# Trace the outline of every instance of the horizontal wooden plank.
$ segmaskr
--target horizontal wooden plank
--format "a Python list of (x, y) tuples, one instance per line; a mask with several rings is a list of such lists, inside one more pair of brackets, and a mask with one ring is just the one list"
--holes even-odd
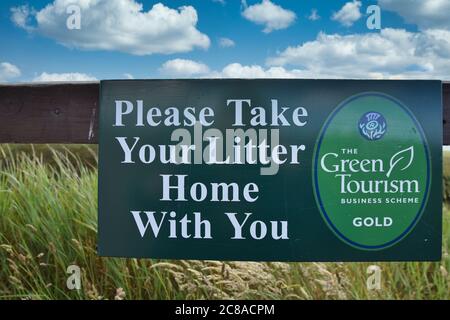
[(450, 82), (448, 82), (443, 84), (443, 144), (446, 145), (450, 145)]
[(0, 143), (97, 143), (97, 124), (99, 92), (99, 82), (93, 83), (68, 83), (28, 85), (0, 85)]
[[(0, 143), (80, 143), (93, 144), (97, 143), (98, 117), (99, 83), (94, 82), (90, 83), (59, 83), (12, 85), (0, 85)], [(443, 139), (444, 145), (450, 145), (450, 83), (443, 83), (443, 117), (444, 135)]]

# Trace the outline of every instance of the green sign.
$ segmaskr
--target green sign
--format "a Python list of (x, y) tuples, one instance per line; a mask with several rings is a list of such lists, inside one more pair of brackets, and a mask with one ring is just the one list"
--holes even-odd
[(98, 251), (101, 256), (195, 259), (285, 261), (374, 261), (439, 260), (441, 256), (442, 188), (442, 86), (440, 81), (278, 80), (126, 80), (128, 81), (101, 81), (99, 156), (99, 210)]

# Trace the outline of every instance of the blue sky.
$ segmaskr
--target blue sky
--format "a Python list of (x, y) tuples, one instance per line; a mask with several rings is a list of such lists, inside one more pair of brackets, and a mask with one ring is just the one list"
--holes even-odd
[[(0, 48), (0, 82), (112, 79), (130, 77), (138, 78), (223, 77), (377, 78), (427, 78), (450, 79), (450, 20), (443, 15), (450, 12), (450, 0), (376, 0), (372, 1), (286, 0), (183, 0), (161, 1), (135, 0), (45, 0), (31, 1), (1, 0), (0, 5), (0, 35), (3, 44)], [(381, 30), (368, 30), (366, 8), (371, 5), (378, 5), (381, 9)], [(80, 9), (80, 29), (68, 30), (66, 23), (69, 15), (66, 10), (69, 5), (78, 5)]]

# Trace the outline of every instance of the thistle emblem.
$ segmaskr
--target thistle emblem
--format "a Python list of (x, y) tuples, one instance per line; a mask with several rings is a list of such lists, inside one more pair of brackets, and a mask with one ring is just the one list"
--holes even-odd
[(387, 127), (386, 121), (384, 117), (380, 113), (376, 112), (368, 112), (362, 116), (359, 122), (359, 128), (360, 134), (368, 140), (372, 141), (381, 139), (384, 135), (386, 133)]

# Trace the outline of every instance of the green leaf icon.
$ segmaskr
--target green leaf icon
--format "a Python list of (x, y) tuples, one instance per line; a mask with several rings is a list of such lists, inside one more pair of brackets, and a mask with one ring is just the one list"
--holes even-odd
[(396, 153), (391, 157), (390, 162), (390, 166), (389, 170), (386, 175), (389, 178), (394, 168), (398, 166), (398, 165), (402, 163), (406, 163), (401, 170), (402, 171), (406, 169), (411, 165), (414, 158), (414, 150), (413, 146), (410, 146), (410, 147), (400, 151)]

